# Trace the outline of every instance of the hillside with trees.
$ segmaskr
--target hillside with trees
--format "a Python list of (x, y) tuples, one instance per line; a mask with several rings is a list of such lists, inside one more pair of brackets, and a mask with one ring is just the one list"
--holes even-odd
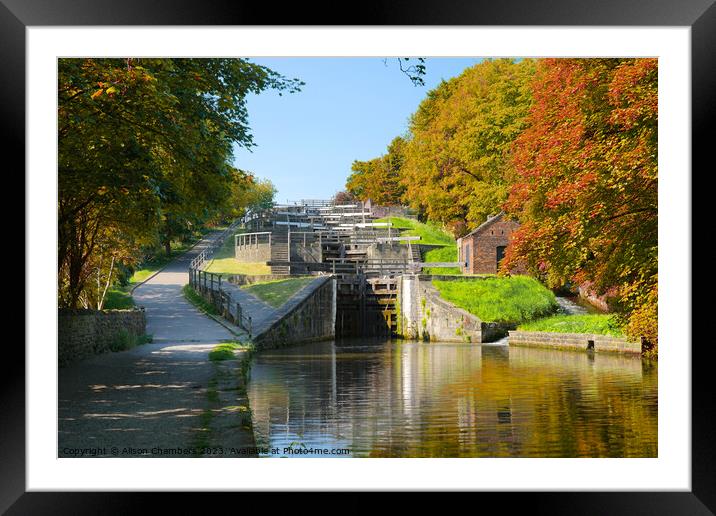
[(407, 134), (400, 137), (399, 159), (393, 143), (384, 156), (354, 164), (346, 189), (361, 199), (381, 200), (386, 204), (407, 204), (418, 212), (420, 220), (435, 223), (459, 237), (476, 228), (490, 216), (502, 210), (522, 224), (503, 262), (505, 271), (519, 262), (549, 286), (580, 285), (601, 296), (608, 296), (622, 327), (631, 338), (642, 336), (657, 344), (657, 221), (657, 185), (658, 63), (656, 59), (591, 59), (485, 60), (430, 91), (410, 119)]

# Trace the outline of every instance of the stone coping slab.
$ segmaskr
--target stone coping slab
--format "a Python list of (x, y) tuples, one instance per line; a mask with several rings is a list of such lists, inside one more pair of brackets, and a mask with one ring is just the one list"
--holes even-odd
[(622, 337), (597, 334), (526, 331), (509, 331), (508, 341), (511, 346), (521, 346), (542, 347), (558, 349), (581, 350), (586, 351), (623, 353), (642, 354), (642, 345), (638, 342), (631, 342)]

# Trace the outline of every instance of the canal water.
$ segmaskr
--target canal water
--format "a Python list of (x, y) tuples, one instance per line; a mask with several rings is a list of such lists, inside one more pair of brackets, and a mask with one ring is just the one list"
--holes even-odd
[(252, 364), (249, 394), (257, 445), (269, 449), (268, 456), (403, 457), (657, 457), (657, 365), (639, 357), (489, 345), (384, 341), (347, 340), (339, 342), (324, 342), (258, 353)]

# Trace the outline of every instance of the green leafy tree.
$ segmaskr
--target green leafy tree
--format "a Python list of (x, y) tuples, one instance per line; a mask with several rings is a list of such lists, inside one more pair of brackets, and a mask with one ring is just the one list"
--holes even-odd
[(400, 205), (405, 191), (405, 187), (402, 182), (402, 170), (406, 141), (401, 137), (397, 137), (389, 144), (386, 155), (367, 161), (354, 161), (352, 168), (353, 173), (347, 178), (346, 189), (357, 198), (363, 201), (370, 199), (377, 204), (387, 206)]
[(270, 180), (264, 180), (257, 178), (251, 173), (238, 170), (234, 170), (234, 180), (231, 190), (231, 195), (227, 212), (234, 219), (244, 215), (249, 211), (259, 213), (268, 210), (273, 206), (276, 193), (276, 189)]
[(508, 193), (508, 178), (512, 168), (511, 153), (512, 143), (526, 125), (526, 118), (532, 101), (530, 82), (534, 72), (535, 63), (531, 60), (514, 61), (509, 59), (486, 60), (466, 70), (459, 76), (443, 83), (429, 93), (411, 119), (409, 139), (404, 152), (404, 162), (401, 169), (402, 179), (406, 189), (404, 196), (412, 205), (429, 219), (449, 227), (458, 236), (484, 222), (488, 216), (497, 212)]
[[(172, 239), (191, 225), (210, 219), (226, 203), (232, 180), (231, 162), (233, 145), (248, 147), (254, 145), (247, 122), (246, 95), (266, 90), (297, 91), (302, 83), (281, 76), (271, 70), (241, 59), (60, 59), (58, 65), (58, 176), (59, 180), (58, 235), (59, 299), (61, 306), (78, 307), (94, 270), (92, 265), (99, 248), (108, 248), (116, 259), (131, 261), (141, 247), (160, 242), (168, 246)], [(110, 240), (121, 247), (106, 246)]]

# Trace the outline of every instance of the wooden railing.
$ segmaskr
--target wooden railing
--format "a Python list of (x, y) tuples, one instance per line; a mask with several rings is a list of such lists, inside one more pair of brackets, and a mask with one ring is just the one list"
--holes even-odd
[(238, 233), (234, 235), (234, 247), (239, 248), (258, 247), (259, 244), (267, 244), (270, 246), (272, 241), (271, 232), (255, 232), (253, 233)]
[(413, 273), (419, 271), (419, 264), (414, 264), (406, 260), (382, 259), (353, 260), (345, 258), (328, 258), (329, 267), (329, 271), (334, 274), (338, 273), (349, 274), (353, 273), (356, 274), (372, 272), (377, 272), (381, 274), (396, 273)]
[(314, 207), (329, 207), (334, 205), (333, 200), (321, 199), (300, 199), (299, 204), (303, 206)]

